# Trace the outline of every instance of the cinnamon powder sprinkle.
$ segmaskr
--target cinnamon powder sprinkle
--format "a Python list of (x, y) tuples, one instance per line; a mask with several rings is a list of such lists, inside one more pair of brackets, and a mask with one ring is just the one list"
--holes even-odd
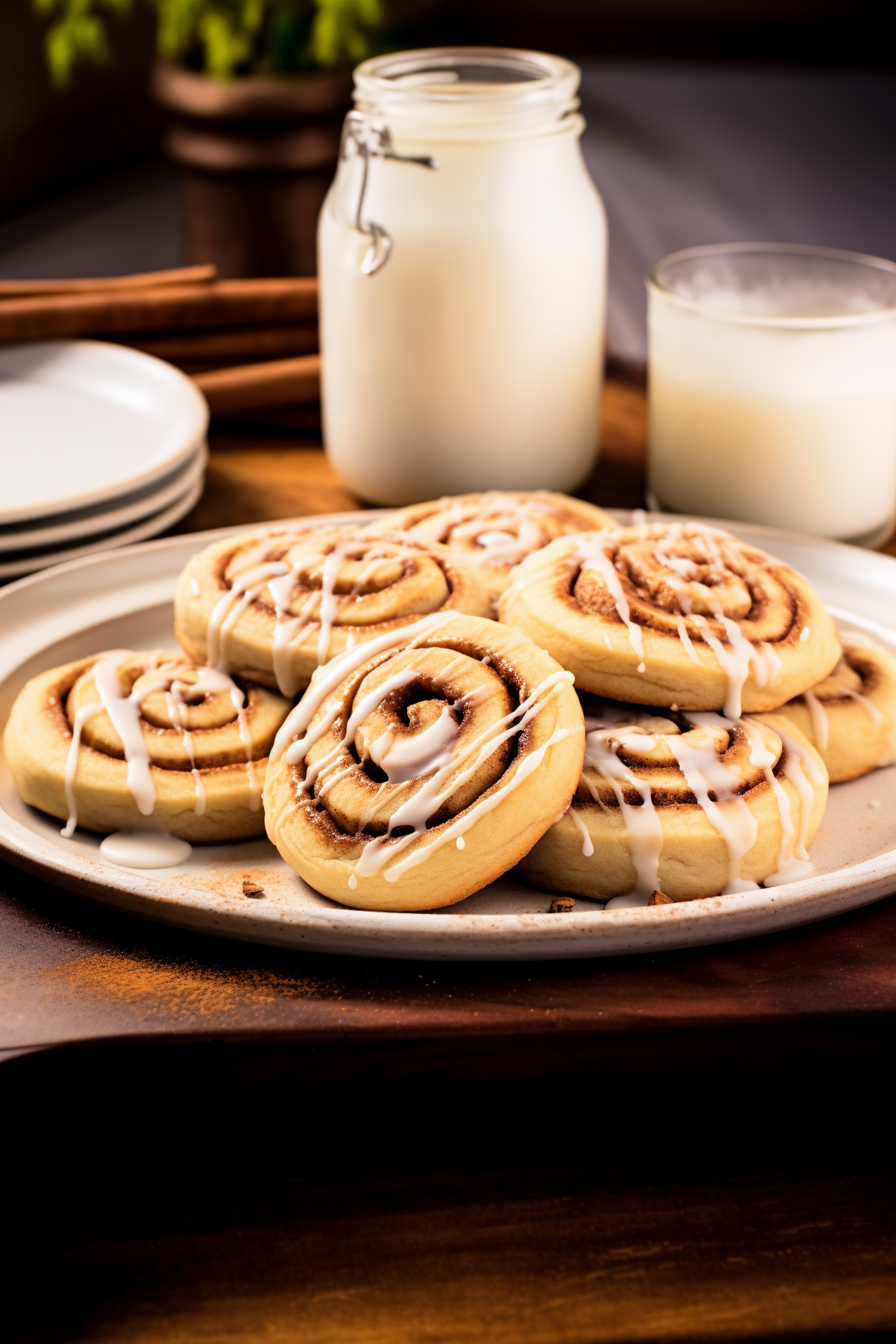
[(110, 1005), (131, 1005), (143, 1012), (185, 1016), (210, 1015), (253, 1004), (268, 1004), (282, 999), (315, 997), (326, 989), (324, 983), (265, 970), (247, 969), (225, 971), (196, 964), (165, 964), (123, 955), (98, 953), (76, 959), (45, 971), (41, 978), (54, 983), (54, 987)]

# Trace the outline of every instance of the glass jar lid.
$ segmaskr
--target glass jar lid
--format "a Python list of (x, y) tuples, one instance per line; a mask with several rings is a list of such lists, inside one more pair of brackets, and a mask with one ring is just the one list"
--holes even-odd
[(371, 59), (358, 66), (354, 72), (356, 109), (365, 114), (385, 119), (395, 132), (406, 136), (415, 131), (440, 140), (513, 138), (549, 129), (552, 124), (564, 123), (577, 108), (580, 71), (574, 63), (555, 56), (516, 49), (472, 48), (438, 48), (392, 54)]

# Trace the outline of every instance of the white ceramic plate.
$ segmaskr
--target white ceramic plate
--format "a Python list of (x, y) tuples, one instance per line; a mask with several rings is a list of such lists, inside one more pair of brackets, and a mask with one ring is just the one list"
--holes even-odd
[(167, 507), (142, 520), (138, 524), (92, 538), (70, 547), (54, 548), (46, 553), (30, 552), (24, 555), (0, 556), (0, 580), (29, 574), (88, 556), (159, 535), (175, 524), (190, 511), (202, 493), (205, 450), (203, 448), (203, 468), (182, 493)]
[(0, 437), (4, 458), (4, 486), (0, 511), (0, 525), (69, 512), (129, 494), (169, 475), (194, 452), (207, 433), (208, 411), (205, 401), (191, 380), (169, 364), (137, 351), (105, 342), (74, 340), (38, 342), (7, 347), (0, 351)]
[[(117, 868), (99, 861), (98, 838), (79, 831), (71, 841), (61, 839), (59, 822), (21, 804), (4, 761), (0, 760), (0, 846), (14, 862), (63, 887), (141, 915), (224, 936), (346, 954), (404, 958), (493, 959), (566, 958), (664, 950), (740, 938), (810, 922), (874, 901), (896, 889), (896, 767), (833, 788), (822, 828), (811, 850), (816, 874), (802, 882), (739, 896), (713, 898), (655, 908), (603, 911), (581, 897), (571, 914), (550, 915), (550, 895), (525, 884), (513, 872), (455, 907), (430, 913), (402, 914), (360, 912), (343, 908), (314, 892), (286, 867), (268, 841), (194, 848), (190, 861), (174, 869), (139, 872)], [(178, 573), (192, 553), (214, 537), (244, 528), (178, 537), (69, 563), (0, 590), (0, 721), (4, 723), (15, 695), (27, 678), (52, 666), (108, 647), (173, 647), (172, 597)], [(844, 626), (864, 630), (896, 651), (896, 561), (867, 551), (765, 528), (728, 524), (732, 532), (775, 553), (808, 575)], [(264, 888), (262, 900), (242, 896), (245, 876)], [(322, 524), (344, 520), (344, 516), (304, 521)]]
[(15, 559), (15, 552), (61, 546), (122, 529), (158, 513), (182, 497), (203, 475), (208, 457), (206, 445), (200, 442), (186, 462), (161, 481), (134, 493), (105, 502), (100, 505), (46, 518), (0, 527), (0, 559)]

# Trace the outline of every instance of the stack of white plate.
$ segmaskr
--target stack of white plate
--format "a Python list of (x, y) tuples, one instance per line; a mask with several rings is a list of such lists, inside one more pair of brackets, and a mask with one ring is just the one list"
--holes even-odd
[(191, 380), (168, 364), (140, 352), (102, 342), (73, 340), (40, 342), (0, 348), (0, 580), (21, 575), (93, 552), (147, 539), (165, 531), (188, 512), (201, 494), (206, 460), (207, 405)]

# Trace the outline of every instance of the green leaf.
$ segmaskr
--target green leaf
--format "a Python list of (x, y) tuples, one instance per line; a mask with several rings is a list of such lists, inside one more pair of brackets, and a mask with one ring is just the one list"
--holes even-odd
[[(244, 72), (295, 73), (304, 69), (331, 69), (359, 62), (371, 53), (371, 36), (384, 20), (381, 0), (147, 0), (157, 12), (157, 50), (166, 58), (191, 63), (198, 58), (207, 74), (225, 79)], [(104, 14), (127, 15), (133, 11), (134, 0), (31, 0), (34, 12), (50, 22), (45, 35), (46, 57), (52, 81), (59, 88), (69, 85), (76, 66), (86, 61), (97, 63), (108, 61), (110, 53)]]

